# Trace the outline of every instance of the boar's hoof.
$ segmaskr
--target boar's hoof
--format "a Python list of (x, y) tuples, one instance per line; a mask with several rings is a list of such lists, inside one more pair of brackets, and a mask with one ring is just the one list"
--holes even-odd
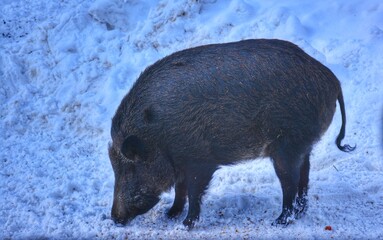
[(187, 229), (188, 230), (192, 230), (194, 228), (195, 224), (195, 222), (199, 219), (197, 218), (193, 218), (195, 219), (187, 217), (183, 222), (183, 224)]
[(184, 208), (177, 208), (173, 206), (174, 207), (172, 207), (168, 210), (166, 214), (169, 219), (173, 219), (177, 217), (182, 213), (183, 209)]
[(302, 198), (297, 198), (296, 203), (294, 207), (294, 215), (295, 219), (298, 219), (302, 217), (306, 212), (308, 208), (307, 199), (306, 197), (300, 197)]
[(288, 209), (284, 209), (281, 214), (272, 224), (274, 226), (280, 226), (285, 227), (289, 225), (293, 220), (293, 216), (292, 211)]

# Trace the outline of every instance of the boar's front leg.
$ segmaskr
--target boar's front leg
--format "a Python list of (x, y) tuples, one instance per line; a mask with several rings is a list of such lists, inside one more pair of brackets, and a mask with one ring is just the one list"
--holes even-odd
[(201, 199), (211, 179), (213, 174), (217, 168), (216, 166), (212, 165), (203, 164), (199, 165), (196, 164), (188, 168), (186, 175), (187, 184), (188, 190), (188, 195), (189, 205), (188, 214), (183, 223), (190, 231), (194, 226), (196, 221), (199, 220)]
[(178, 216), (182, 212), (186, 201), (187, 191), (187, 183), (185, 178), (180, 178), (182, 179), (177, 179), (177, 181), (175, 187), (175, 198), (172, 206), (167, 213), (167, 216), (170, 218), (174, 218)]

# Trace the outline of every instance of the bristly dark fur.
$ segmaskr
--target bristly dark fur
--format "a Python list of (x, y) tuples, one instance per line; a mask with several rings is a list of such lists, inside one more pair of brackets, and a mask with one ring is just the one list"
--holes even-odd
[(342, 116), (342, 126), (336, 141), (338, 148), (343, 151), (351, 151), (355, 148), (348, 145), (341, 145), (341, 141), (344, 137), (346, 119), (342, 92), (339, 81), (329, 69), (308, 55), (297, 46), (287, 41), (259, 39), (222, 44), (214, 44), (184, 50), (165, 57), (147, 68), (140, 76), (128, 94), (124, 97), (113, 119), (111, 132), (113, 143), (110, 148), (110, 155), (116, 180), (112, 217), (119, 223), (125, 223), (154, 206), (162, 192), (175, 184), (175, 199), (173, 205), (168, 212), (168, 216), (172, 218), (182, 213), (187, 198), (189, 202), (188, 214), (183, 223), (191, 229), (199, 216), (201, 198), (218, 166), (231, 164), (243, 160), (260, 157), (272, 157), (275, 170), (281, 184), (283, 195), (282, 212), (274, 223), (287, 225), (292, 216), (300, 217), (307, 209), (307, 196), (309, 176), (309, 159), (313, 144), (318, 141), (331, 123), (338, 99)]

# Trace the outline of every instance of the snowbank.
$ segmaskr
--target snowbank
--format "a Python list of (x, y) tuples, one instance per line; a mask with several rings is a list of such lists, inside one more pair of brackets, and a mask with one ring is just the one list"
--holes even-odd
[[(383, 238), (383, 161), (383, 80), (383, 4), (380, 0), (322, 1), (245, 1), (183, 0), (177, 1), (95, 0), (69, 1), (3, 0), (0, 9), (0, 155), (0, 238), (96, 238), (109, 239), (154, 238), (171, 239), (310, 238)], [(176, 220), (168, 220), (163, 213), (171, 206), (174, 192), (164, 193), (160, 202), (155, 208), (123, 228), (115, 226), (110, 219), (114, 179), (107, 155), (111, 119), (120, 101), (143, 69), (157, 60), (177, 50), (209, 43), (234, 41), (249, 38), (278, 38), (292, 41), (333, 70), (342, 83), (348, 120), (345, 141), (358, 146), (353, 154), (340, 153), (333, 142), (340, 128), (340, 113), (336, 113), (332, 125), (313, 151), (309, 195), (310, 207), (306, 216), (286, 228), (271, 227), (271, 223), (280, 213), (281, 193), (279, 183), (268, 159), (259, 159), (232, 167), (224, 167), (216, 173), (210, 188), (204, 199), (201, 220), (193, 231), (187, 233), (181, 222), (186, 213)], [(324, 230), (329, 225), (333, 230)]]

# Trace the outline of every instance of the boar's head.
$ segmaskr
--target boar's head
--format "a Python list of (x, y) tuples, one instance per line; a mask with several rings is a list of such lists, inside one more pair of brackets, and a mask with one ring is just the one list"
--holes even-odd
[(146, 213), (158, 203), (161, 193), (171, 187), (173, 183), (173, 167), (163, 157), (158, 149), (148, 148), (140, 138), (133, 136), (129, 136), (123, 142), (122, 146), (117, 146), (113, 143), (109, 145), (109, 156), (115, 176), (114, 197), (111, 215), (115, 223), (124, 225), (138, 215)]

